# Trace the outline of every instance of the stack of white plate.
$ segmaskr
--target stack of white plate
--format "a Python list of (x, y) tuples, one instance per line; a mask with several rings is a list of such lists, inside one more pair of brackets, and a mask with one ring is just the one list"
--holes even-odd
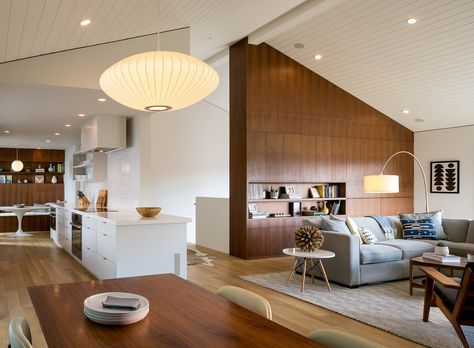
[[(149, 302), (145, 297), (135, 294), (120, 292), (109, 292), (94, 295), (85, 299), (84, 304), (84, 313), (87, 318), (96, 323), (107, 325), (126, 325), (134, 323), (145, 318), (149, 311)], [(107, 296), (121, 297), (126, 298), (138, 298), (140, 303), (137, 310), (106, 308), (101, 304), (107, 299)]]

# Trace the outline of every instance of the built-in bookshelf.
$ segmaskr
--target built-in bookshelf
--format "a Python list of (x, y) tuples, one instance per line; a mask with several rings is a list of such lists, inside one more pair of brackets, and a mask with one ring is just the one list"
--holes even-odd
[[(274, 183), (250, 182), (248, 185), (247, 196), (249, 211), (249, 219), (276, 218), (292, 218), (304, 216), (335, 215), (345, 215), (346, 186), (344, 182), (330, 183)], [(278, 193), (278, 198), (271, 198), (270, 192), (272, 188)]]

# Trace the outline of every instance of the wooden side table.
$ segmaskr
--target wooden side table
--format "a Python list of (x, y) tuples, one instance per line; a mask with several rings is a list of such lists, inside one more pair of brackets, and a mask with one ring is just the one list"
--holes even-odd
[[(317, 266), (321, 272), (323, 276), (329, 291), (331, 291), (331, 289), (323, 264), (321, 259), (330, 258), (336, 257), (334, 252), (323, 250), (318, 250), (311, 252), (301, 251), (300, 248), (287, 248), (282, 250), (283, 254), (295, 257), (295, 262), (293, 268), (290, 273), (287, 282), (290, 281), (297, 268), (301, 266), (303, 267), (302, 274), (301, 292), (304, 292), (305, 280), (306, 272), (308, 265), (308, 259), (309, 261), (309, 267), (308, 269), (311, 274), (313, 284), (315, 284), (314, 278), (314, 271)], [(300, 257), (304, 261), (298, 262), (298, 261)]]
[(411, 258), (409, 265), (409, 294), (413, 296), (413, 288), (425, 288), (425, 285), (417, 283), (414, 280), (413, 274), (413, 270), (415, 266), (419, 267), (422, 266), (431, 267), (439, 269), (444, 268), (450, 270), (451, 277), (453, 276), (454, 270), (464, 270), (467, 263), (467, 258), (461, 258), (461, 262), (457, 263), (443, 263), (433, 260), (425, 258), (421, 256), (419, 257)]

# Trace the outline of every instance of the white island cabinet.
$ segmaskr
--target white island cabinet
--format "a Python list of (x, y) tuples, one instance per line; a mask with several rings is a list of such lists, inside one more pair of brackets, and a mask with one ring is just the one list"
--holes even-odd
[[(60, 205), (52, 204), (57, 210), (58, 244), (71, 255), (71, 230), (70, 226), (71, 214), (74, 213), (82, 215), (82, 260), (74, 257), (79, 262), (99, 279), (106, 279), (165, 273), (173, 273), (187, 279), (187, 224), (192, 220), (188, 218), (166, 215), (159, 215), (154, 218), (141, 218), (137, 213), (129, 212), (91, 213), (61, 207)], [(69, 230), (68, 234), (63, 225)]]

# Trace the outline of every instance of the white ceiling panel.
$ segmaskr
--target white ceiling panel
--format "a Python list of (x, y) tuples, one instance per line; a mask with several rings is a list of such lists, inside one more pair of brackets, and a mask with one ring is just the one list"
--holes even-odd
[[(474, 124), (474, 0), (423, 0), (411, 1), (367, 0), (363, 1), (346, 1), (268, 41), (269, 44), (414, 131), (460, 126)], [(412, 26), (405, 22), (409, 17), (414, 17), (419, 21)], [(297, 49), (293, 46), (298, 42), (304, 43), (305, 48)], [(313, 56), (318, 53), (324, 57), (317, 62)], [(402, 109), (410, 109), (410, 114), (402, 114)], [(414, 120), (423, 118), (424, 122), (418, 122)]]
[[(156, 33), (157, 29), (157, 0), (0, 0), (0, 62), (4, 62), (55, 52)], [(160, 0), (160, 32), (191, 26), (191, 53), (204, 59), (216, 53), (232, 42), (241, 38), (303, 2), (303, 0), (239, 0)], [(84, 28), (78, 24), (84, 19), (91, 19), (92, 23)]]

